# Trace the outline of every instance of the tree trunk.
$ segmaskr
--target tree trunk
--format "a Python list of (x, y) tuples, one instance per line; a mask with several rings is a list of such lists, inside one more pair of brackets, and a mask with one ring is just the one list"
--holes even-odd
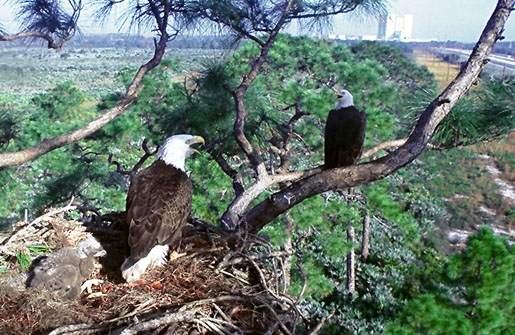
[(284, 250), (291, 254), (288, 256), (284, 258), (283, 269), (284, 273), (283, 274), (285, 288), (284, 286), (283, 290), (285, 293), (289, 287), (291, 283), (291, 273), (292, 257), (291, 255), (293, 253), (292, 240), (292, 234), (294, 221), (289, 215), (285, 215), (283, 220), (284, 224), (284, 228), (287, 236), (284, 246)]
[(365, 216), (363, 219), (363, 229), (362, 233), (361, 252), (361, 256), (363, 261), (366, 261), (368, 257), (369, 253), (370, 229), (370, 216), (367, 212)]
[(355, 292), (355, 256), (354, 252), (355, 232), (354, 227), (350, 226), (347, 232), (347, 242), (352, 245), (350, 250), (347, 255), (347, 282), (346, 287), (347, 291), (351, 294)]

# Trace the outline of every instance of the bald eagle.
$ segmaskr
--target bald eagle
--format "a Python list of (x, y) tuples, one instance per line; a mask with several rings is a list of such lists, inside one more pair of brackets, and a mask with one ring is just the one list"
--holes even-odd
[(330, 111), (327, 118), (325, 129), (325, 168), (329, 169), (332, 168), (348, 166), (354, 164), (361, 154), (365, 135), (366, 121), (366, 114), (356, 109), (353, 103), (353, 96), (346, 90), (341, 90), (337, 93), (338, 97), (338, 106)]
[(192, 183), (185, 171), (185, 159), (197, 151), (189, 147), (196, 143), (205, 143), (202, 137), (183, 134), (170, 136), (159, 149), (156, 161), (151, 165), (134, 176), (128, 192), (126, 206), (126, 218), (129, 229), (128, 240), (130, 255), (121, 266), (122, 275), (127, 282), (133, 282), (138, 281), (147, 268), (165, 264), (167, 255), (170, 248), (175, 248), (180, 244), (182, 228), (185, 224), (191, 209), (192, 191)]

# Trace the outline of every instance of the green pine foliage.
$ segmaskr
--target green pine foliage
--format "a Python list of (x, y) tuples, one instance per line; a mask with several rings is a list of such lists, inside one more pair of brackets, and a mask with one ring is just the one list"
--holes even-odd
[[(408, 311), (407, 315), (402, 315), (393, 323), (388, 326), (387, 330), (387, 334), (404, 335), (416, 335), (423, 334), (434, 335), (445, 334), (468, 335), (473, 334), (471, 326), (466, 317), (452, 307), (436, 301), (434, 296), (430, 295), (422, 295), (418, 298), (410, 301), (405, 305), (405, 310)], [(410, 326), (403, 326), (407, 324)]]
[(436, 82), (433, 76), (425, 66), (417, 66), (398, 48), (372, 41), (365, 41), (351, 46), (351, 50), (359, 60), (370, 59), (374, 59), (388, 70), (388, 79), (408, 90), (404, 94), (414, 93), (422, 89), (429, 90), (436, 89)]
[(515, 290), (515, 249), (504, 239), (495, 236), (490, 228), (484, 228), (475, 235), (469, 237), (466, 248), (463, 252), (451, 256), (446, 265), (437, 273), (433, 273), (427, 279), (426, 292), (408, 302), (391, 323), (387, 326), (387, 334), (469, 334), (473, 335), (500, 334), (512, 334), (515, 330), (515, 300), (513, 294)]
[[(124, 193), (127, 188), (127, 180), (118, 174), (112, 173), (115, 167), (107, 162), (109, 148), (108, 143), (125, 151), (125, 145), (131, 141), (124, 141), (123, 128), (126, 132), (130, 127), (119, 126), (126, 120), (122, 117), (91, 137), (75, 144), (55, 150), (24, 166), (2, 169), (0, 173), (0, 197), (5, 200), (0, 203), (1, 224), (7, 226), (22, 218), (26, 208), (30, 219), (37, 216), (46, 208), (66, 203), (73, 196), (87, 206), (98, 208), (104, 212), (123, 208), (125, 201)], [(7, 115), (13, 115), (15, 120), (16, 136), (8, 142), (7, 151), (15, 151), (35, 144), (45, 138), (62, 134), (79, 127), (99, 114), (99, 108), (80, 91), (69, 82), (64, 82), (46, 93), (38, 94), (26, 103), (11, 107), (14, 112)], [(135, 162), (140, 154), (135, 151), (132, 157)], [(140, 140), (134, 133), (134, 141)], [(112, 136), (101, 136), (110, 132)], [(118, 132), (112, 129), (118, 128)]]
[(507, 135), (515, 129), (515, 77), (510, 75), (504, 77), (496, 77), (482, 81), (482, 88), (478, 90), (473, 90), (453, 108), (452, 112), (448, 115), (440, 125), (433, 138), (433, 142), (444, 147), (454, 147), (475, 144), (484, 141), (490, 141)]

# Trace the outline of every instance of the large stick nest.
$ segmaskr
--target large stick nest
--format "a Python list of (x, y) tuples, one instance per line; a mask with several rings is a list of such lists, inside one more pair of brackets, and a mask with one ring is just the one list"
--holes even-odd
[[(61, 211), (29, 223), (21, 223), (0, 241), (0, 252), (3, 256), (3, 265), (10, 268), (0, 275), (0, 334), (233, 334), (295, 334), (295, 327), (303, 318), (297, 307), (299, 298), (295, 299), (286, 294), (284, 261), (291, 253), (274, 249), (267, 240), (259, 236), (229, 237), (222, 231), (210, 225), (198, 223), (185, 227), (183, 240), (180, 251), (187, 254), (158, 268), (147, 271), (140, 282), (133, 284), (124, 283), (119, 272), (119, 266), (123, 260), (122, 231), (118, 217), (111, 215), (112, 222), (99, 221), (95, 224), (85, 225), (76, 221), (65, 220)], [(92, 234), (106, 247), (108, 255), (102, 259), (91, 277), (103, 280), (101, 284), (83, 292), (79, 300), (63, 300), (48, 292), (26, 288), (24, 281), (26, 277), (16, 262), (17, 256), (29, 253), (28, 246), (45, 245), (55, 249), (74, 244)]]

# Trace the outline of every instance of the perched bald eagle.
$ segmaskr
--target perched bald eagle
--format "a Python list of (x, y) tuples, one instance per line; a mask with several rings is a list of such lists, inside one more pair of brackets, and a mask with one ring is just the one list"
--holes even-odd
[(325, 129), (325, 168), (329, 169), (332, 168), (348, 166), (354, 164), (361, 154), (365, 135), (366, 121), (366, 114), (356, 109), (353, 102), (353, 96), (346, 90), (340, 90), (338, 93), (338, 106), (330, 111), (327, 118)]
[(196, 143), (204, 143), (204, 139), (200, 136), (184, 135), (174, 135), (167, 139), (159, 149), (156, 161), (150, 166), (134, 176), (128, 192), (126, 206), (126, 218), (129, 229), (128, 243), (130, 250), (130, 255), (121, 266), (122, 275), (127, 282), (138, 281), (147, 268), (165, 264), (169, 248), (175, 248), (180, 244), (182, 228), (185, 224), (191, 209), (192, 191), (192, 183), (185, 171), (185, 159), (197, 151), (189, 147)]

